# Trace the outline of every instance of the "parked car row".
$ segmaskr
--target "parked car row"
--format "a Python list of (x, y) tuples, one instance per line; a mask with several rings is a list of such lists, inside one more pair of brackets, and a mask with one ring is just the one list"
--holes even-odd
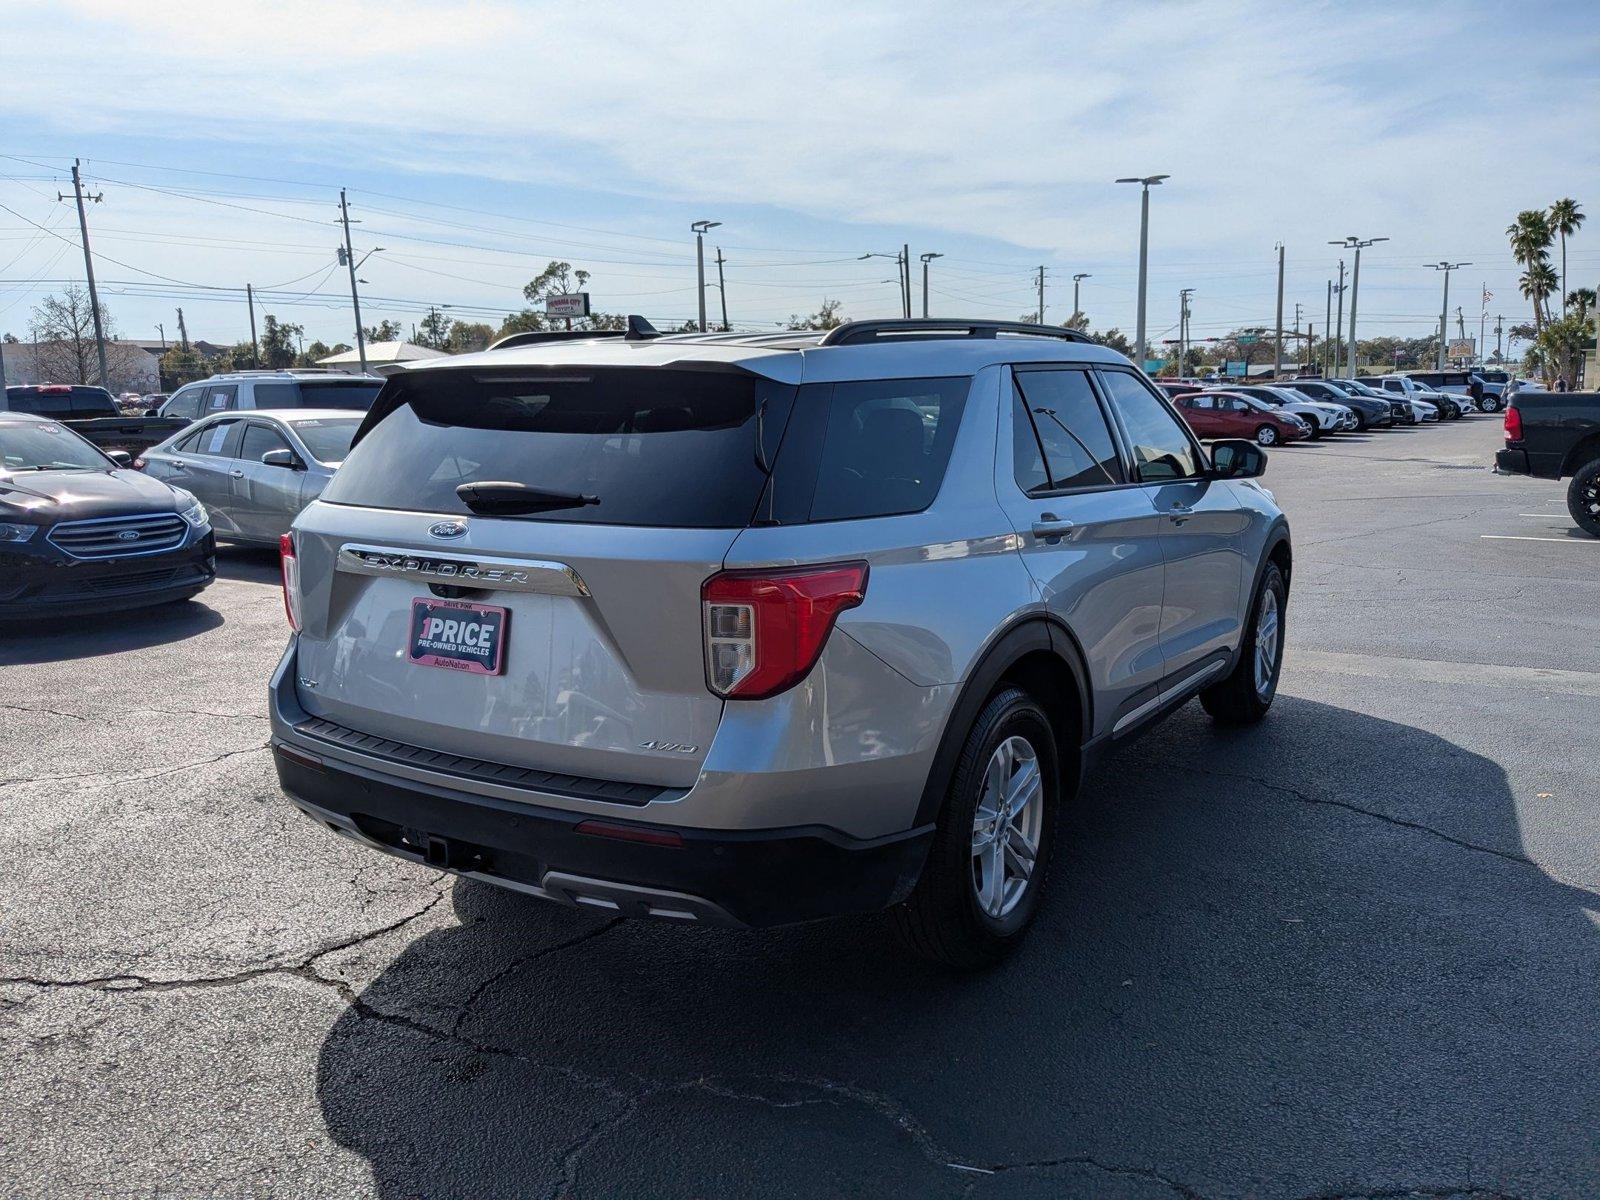
[(1410, 376), (1388, 375), (1349, 380), (1318, 377), (1300, 377), (1260, 382), (1161, 380), (1160, 385), (1201, 437), (1247, 437), (1266, 447), (1336, 434), (1458, 418), (1478, 410), (1469, 394), (1429, 390)]

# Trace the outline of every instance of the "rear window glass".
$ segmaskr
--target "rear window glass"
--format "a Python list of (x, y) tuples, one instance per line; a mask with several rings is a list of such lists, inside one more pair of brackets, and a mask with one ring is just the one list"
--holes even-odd
[(73, 416), (79, 418), (94, 418), (120, 415), (120, 411), (109, 392), (95, 387), (73, 387), (71, 393), (71, 405)]
[(25, 387), (12, 387), (6, 389), (7, 408), (13, 411), (58, 418), (70, 418), (72, 414), (70, 390), (44, 391), (37, 388)]
[[(1025, 401), (1026, 413), (1019, 413), (1016, 420), (1025, 423), (1020, 431), (1014, 429), (1014, 438), (1036, 436), (1042, 448), (1051, 488), (1064, 489), (1105, 486), (1124, 482), (1121, 460), (1086, 372), (1067, 370), (1017, 371), (1016, 380), (1020, 397)], [(1017, 482), (1027, 490), (1040, 490), (1038, 484), (1025, 485), (1020, 475)], [(1031, 418), (1032, 432), (1026, 426)]]
[(470, 513), (455, 491), (462, 483), (509, 482), (540, 490), (595, 498), (596, 503), (546, 509), (514, 518), (521, 520), (670, 527), (739, 528), (750, 521), (767, 479), (757, 447), (758, 428), (772, 446), (787, 420), (795, 389), (742, 373), (622, 368), (550, 373), (428, 371), (390, 382), (405, 402), (379, 422), (349, 453), (322, 499), (335, 503), (445, 513)]
[(809, 515), (815, 521), (895, 515), (920, 511), (932, 502), (942, 481), (971, 381), (969, 377), (838, 383), (831, 388), (816, 485)]

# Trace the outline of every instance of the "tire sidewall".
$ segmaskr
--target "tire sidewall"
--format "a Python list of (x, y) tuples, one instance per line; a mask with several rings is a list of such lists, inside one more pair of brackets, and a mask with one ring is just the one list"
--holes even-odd
[(1569, 486), (1568, 495), (1569, 514), (1580, 529), (1591, 536), (1600, 537), (1600, 518), (1585, 511), (1582, 493), (1586, 487), (1600, 487), (1600, 460), (1593, 460), (1576, 472)]

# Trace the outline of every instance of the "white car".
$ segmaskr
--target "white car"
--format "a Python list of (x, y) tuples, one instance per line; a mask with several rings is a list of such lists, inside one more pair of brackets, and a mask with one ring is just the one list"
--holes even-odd
[(1313, 399), (1293, 390), (1262, 385), (1249, 385), (1223, 389), (1245, 395), (1301, 417), (1311, 429), (1313, 439), (1326, 433), (1356, 430), (1358, 423), (1354, 412), (1346, 406)]

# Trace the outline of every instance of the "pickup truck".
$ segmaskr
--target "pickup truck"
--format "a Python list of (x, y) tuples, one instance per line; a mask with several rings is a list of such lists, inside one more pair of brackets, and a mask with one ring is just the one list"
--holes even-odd
[(6, 387), (0, 410), (33, 414), (55, 421), (77, 433), (106, 452), (123, 451), (134, 456), (167, 438), (191, 422), (182, 419), (147, 416), (122, 416), (112, 395), (104, 388), (87, 385), (40, 384)]
[(1496, 453), (1496, 471), (1553, 479), (1571, 478), (1567, 495), (1568, 509), (1575, 523), (1590, 536), (1600, 537), (1600, 393), (1519, 392), (1511, 401), (1504, 418), (1505, 447)]

